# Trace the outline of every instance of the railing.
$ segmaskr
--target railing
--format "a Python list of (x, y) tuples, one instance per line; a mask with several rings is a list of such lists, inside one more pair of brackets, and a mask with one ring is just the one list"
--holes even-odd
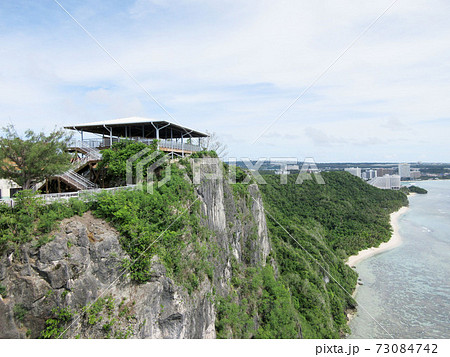
[(100, 151), (97, 149), (90, 148), (86, 150), (87, 154), (81, 159), (73, 162), (72, 167), (73, 165), (73, 170), (76, 170), (87, 164), (88, 162), (93, 161), (98, 161), (102, 159), (102, 155)]
[(159, 144), (161, 148), (172, 149), (182, 150), (187, 151), (201, 151), (202, 149), (200, 146), (187, 143), (175, 142), (177, 141), (169, 140), (160, 140)]
[(122, 186), (110, 188), (97, 188), (93, 189), (81, 190), (77, 192), (64, 193), (46, 194), (37, 196), (43, 198), (46, 203), (49, 203), (62, 200), (68, 200), (71, 198), (79, 198), (88, 201), (94, 194), (102, 192), (110, 192), (114, 193), (115, 192), (124, 190), (129, 189), (133, 190), (136, 189), (137, 185), (129, 185), (127, 186)]
[(3, 203), (11, 207), (14, 207), (15, 200), (12, 198), (6, 198), (8, 199), (4, 198), (6, 199), (0, 199), (0, 203)]
[(92, 139), (84, 139), (83, 141), (79, 140), (72, 140), (68, 143), (68, 147), (77, 148), (75, 147), (82, 148), (98, 148), (104, 146), (104, 139), (94, 138)]
[[(201, 151), (202, 149), (203, 148), (197, 145), (171, 140), (160, 139), (159, 142), (159, 147), (162, 148), (175, 150), (192, 151)], [(136, 141), (142, 142), (148, 145), (150, 145), (156, 139), (146, 139), (138, 138)]]
[[(37, 195), (37, 197), (42, 198), (46, 204), (49, 204), (57, 201), (68, 200), (72, 198), (79, 198), (85, 201), (89, 201), (93, 196), (94, 194), (106, 191), (107, 192), (115, 192), (128, 189), (132, 190), (136, 189), (137, 185), (127, 185), (129, 186), (124, 186), (109, 188), (99, 188), (83, 190), (76, 192), (58, 193)], [(14, 207), (15, 203), (15, 199), (12, 198), (8, 199), (0, 199), (0, 201), (10, 206), (10, 207)]]
[(74, 171), (73, 170), (69, 170), (63, 174), (59, 176), (59, 177), (68, 182), (74, 186), (79, 189), (90, 189), (98, 187), (94, 184), (94, 183), (82, 176), (78, 174)]
[[(106, 137), (102, 139), (84, 139), (83, 141), (79, 140), (74, 140), (69, 143), (68, 147), (77, 147), (87, 149), (95, 149), (101, 147), (110, 147), (110, 138)], [(186, 151), (201, 151), (202, 147), (201, 146), (183, 142), (178, 142), (174, 140), (160, 139), (159, 144), (160, 148), (179, 150)], [(135, 138), (130, 138), (125, 140), (130, 140), (144, 143), (148, 145), (154, 142), (155, 139)], [(113, 143), (119, 142), (121, 139), (113, 137)]]

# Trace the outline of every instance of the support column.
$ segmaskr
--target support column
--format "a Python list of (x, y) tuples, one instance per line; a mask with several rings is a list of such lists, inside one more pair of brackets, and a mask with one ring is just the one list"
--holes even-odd
[(182, 134), (181, 141), (181, 145), (182, 157), (184, 157), (184, 139)]
[(157, 146), (157, 150), (161, 149), (160, 148), (160, 146), (159, 139), (160, 139), (159, 136), (159, 129), (160, 128), (156, 127), (156, 134)]
[(174, 151), (172, 150), (174, 150), (173, 146), (174, 148), (173, 137), (173, 130), (171, 126), (171, 157), (173, 160), (174, 156)]

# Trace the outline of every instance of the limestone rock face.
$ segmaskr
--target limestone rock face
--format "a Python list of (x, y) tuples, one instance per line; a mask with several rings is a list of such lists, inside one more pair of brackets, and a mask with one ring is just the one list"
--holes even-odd
[[(214, 259), (214, 277), (213, 282), (206, 278), (191, 294), (168, 277), (164, 266), (157, 256), (153, 257), (151, 281), (140, 285), (130, 280), (122, 266), (122, 262), (129, 257), (121, 247), (119, 233), (104, 221), (94, 217), (88, 212), (82, 217), (73, 217), (62, 221), (52, 241), (39, 248), (33, 247), (31, 243), (23, 246), (19, 252), (2, 254), (0, 265), (0, 284), (6, 287), (6, 297), (0, 297), (0, 338), (38, 338), (44, 329), (46, 320), (54, 315), (51, 309), (67, 307), (76, 312), (72, 321), (64, 336), (68, 338), (102, 338), (110, 331), (117, 331), (111, 337), (146, 338), (215, 338), (215, 309), (212, 294), (228, 295), (232, 272), (230, 263), (232, 259), (247, 265), (264, 265), (270, 252), (270, 246), (262, 200), (256, 185), (249, 186), (247, 198), (238, 198), (233, 193), (231, 185), (224, 179), (203, 181), (196, 189), (202, 204), (202, 224), (208, 228), (219, 249), (219, 254)], [(99, 300), (112, 300), (111, 306), (97, 314), (88, 314), (83, 308)], [(221, 166), (211, 168), (221, 171)]]

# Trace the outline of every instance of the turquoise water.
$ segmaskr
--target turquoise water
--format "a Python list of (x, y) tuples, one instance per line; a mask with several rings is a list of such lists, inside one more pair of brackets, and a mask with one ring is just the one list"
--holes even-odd
[[(410, 197), (410, 209), (399, 220), (399, 230), (404, 242), (401, 246), (362, 261), (356, 267), (364, 285), (359, 287), (355, 298), (362, 307), (358, 307), (358, 312), (350, 324), (352, 332), (349, 338), (390, 338), (389, 334), (396, 338), (450, 338), (450, 180), (420, 182), (416, 185), (428, 189), (428, 194)], [(381, 328), (374, 319), (382, 326)]]

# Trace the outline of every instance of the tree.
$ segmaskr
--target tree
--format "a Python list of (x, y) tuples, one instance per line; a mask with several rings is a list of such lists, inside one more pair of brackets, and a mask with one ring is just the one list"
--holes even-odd
[(203, 140), (202, 145), (202, 149), (206, 151), (214, 151), (217, 153), (218, 157), (224, 157), (228, 154), (227, 149), (227, 145), (222, 143), (220, 140), (218, 135), (214, 132), (211, 133), (207, 131), (208, 132), (206, 132), (209, 136)]
[[(127, 160), (146, 149), (151, 149), (145, 155), (136, 159), (132, 164), (133, 177), (136, 173), (136, 167), (138, 163), (157, 150), (157, 141), (155, 140), (149, 145), (141, 142), (137, 142), (130, 140), (121, 140), (108, 149), (102, 150), (102, 160), (98, 166), (102, 169), (106, 169), (105, 176), (106, 176), (107, 184), (112, 187), (126, 184), (127, 166)], [(143, 168), (143, 173), (146, 177), (147, 168), (152, 164), (158, 160), (159, 156), (149, 161)]]
[(32, 185), (52, 176), (63, 173), (70, 167), (70, 155), (67, 151), (67, 143), (70, 139), (72, 135), (68, 135), (61, 129), (52, 131), (48, 136), (43, 133), (36, 133), (31, 130), (27, 130), (23, 138), (19, 136), (13, 125), (2, 128), (3, 135), (0, 139), (0, 178), (9, 179), (16, 183), (24, 189), (30, 189)]

